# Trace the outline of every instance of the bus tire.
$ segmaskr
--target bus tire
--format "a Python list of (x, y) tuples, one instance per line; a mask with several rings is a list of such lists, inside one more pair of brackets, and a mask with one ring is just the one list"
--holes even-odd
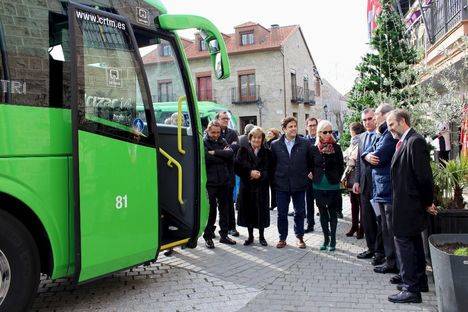
[(0, 269), (6, 270), (4, 273), (9, 270), (11, 279), (8, 282), (0, 283), (0, 293), (2, 286), (6, 294), (0, 304), (0, 312), (6, 312), (27, 311), (36, 295), (38, 286), (40, 279), (40, 261), (38, 250), (34, 240), (29, 232), (22, 223), (5, 211), (0, 210), (0, 261), (4, 260), (2, 265), (0, 262)]

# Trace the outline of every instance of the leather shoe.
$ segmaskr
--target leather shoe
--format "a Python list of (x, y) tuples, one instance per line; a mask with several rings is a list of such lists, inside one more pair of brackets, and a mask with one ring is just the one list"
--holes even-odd
[(294, 216), (294, 212), (288, 212), (288, 216)]
[(243, 245), (246, 246), (248, 246), (252, 244), (254, 240), (253, 237), (249, 237), (248, 239), (244, 241)]
[(230, 235), (234, 237), (239, 237), (240, 235), (238, 231), (234, 229), (233, 230), (229, 230), (228, 233)]
[(348, 237), (352, 237), (357, 230), (356, 230), (353, 228), (351, 228), (345, 235)]
[(393, 284), (402, 284), (403, 282), (401, 277), (399, 274), (394, 276), (390, 279), (390, 283)]
[(282, 240), (281, 240), (277, 243), (276, 248), (281, 248), (279, 249), (286, 247), (286, 241)]
[(384, 264), (385, 265), (379, 266), (374, 267), (374, 272), (377, 273), (383, 274), (390, 273), (398, 273), (399, 271), (394, 266), (393, 268), (388, 266)]
[(235, 245), (236, 243), (236, 241), (235, 241), (230, 238), (226, 236), (227, 237), (224, 237), (220, 238), (219, 242), (225, 244), (231, 245)]
[[(426, 285), (420, 286), (419, 287), (420, 292), (424, 292), (425, 293), (429, 292), (429, 288), (427, 284)], [(398, 289), (396, 290), (402, 291), (407, 290), (407, 289), (406, 285), (402, 284), (398, 284), (396, 288)]]
[(356, 239), (363, 239), (364, 237), (364, 233), (362, 231), (358, 231), (356, 235)]
[(397, 303), (420, 303), (422, 302), (421, 293), (417, 292), (417, 293), (410, 292), (406, 290), (404, 290), (397, 294), (389, 296), (388, 299), (390, 302)]
[(337, 214), (337, 218), (339, 219), (343, 219), (344, 217), (342, 211), (339, 211), (335, 214)]
[(209, 249), (214, 249), (215, 247), (212, 239), (210, 237), (209, 239), (205, 239), (205, 246)]
[(260, 237), (259, 242), (262, 246), (268, 246), (268, 244), (266, 240), (264, 239), (266, 238), (261, 238)]
[(367, 250), (363, 252), (358, 254), (357, 257), (359, 259), (369, 259), (373, 257), (374, 253), (369, 250)]
[[(385, 263), (385, 257), (380, 255), (374, 255), (374, 257), (372, 259), (371, 263), (373, 266), (377, 266)], [(399, 273), (397, 272), (396, 272), (394, 273)]]
[(314, 232), (314, 226), (312, 225), (313, 226), (308, 226), (305, 230), (304, 232), (307, 233)]
[(302, 236), (300, 239), (299, 237), (296, 243), (297, 247), (301, 249), (305, 249), (306, 247), (305, 241), (304, 243)]

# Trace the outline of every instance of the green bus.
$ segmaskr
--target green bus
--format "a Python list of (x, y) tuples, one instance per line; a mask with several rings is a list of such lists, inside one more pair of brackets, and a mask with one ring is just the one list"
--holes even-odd
[[(187, 15), (170, 15), (158, 0), (21, 0), (0, 0), (0, 311), (23, 311), (29, 307), (36, 293), (41, 273), (53, 278), (71, 277), (78, 283), (89, 281), (110, 273), (155, 260), (160, 251), (178, 246), (194, 247), (207, 222), (208, 204), (204, 187), (206, 178), (202, 137), (202, 127), (194, 89), (182, 43), (176, 30), (198, 28), (207, 44), (216, 78), (221, 79), (229, 77), (230, 71), (226, 48), (220, 32), (212, 23), (202, 17)], [(156, 122), (155, 111), (159, 102), (166, 102), (169, 95), (175, 99), (179, 111), (185, 111), (190, 123), (186, 126), (179, 119), (175, 127)], [(151, 65), (151, 80), (141, 56), (147, 50), (157, 51), (158, 62)], [(165, 83), (160, 83), (154, 73), (160, 73)]]

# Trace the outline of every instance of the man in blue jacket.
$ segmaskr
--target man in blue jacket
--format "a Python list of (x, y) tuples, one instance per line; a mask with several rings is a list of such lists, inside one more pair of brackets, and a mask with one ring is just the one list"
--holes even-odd
[(390, 104), (384, 103), (375, 110), (375, 117), (378, 128), (377, 138), (373, 143), (361, 156), (372, 168), (372, 186), (373, 191), (372, 200), (378, 204), (380, 210), (383, 241), (386, 260), (384, 264), (380, 266), (376, 266), (373, 270), (377, 273), (398, 273), (394, 241), (394, 236), (392, 224), (392, 193), (390, 173), (391, 173), (391, 161), (395, 151), (396, 145), (398, 140), (394, 139), (387, 127), (386, 116), (394, 109)]
[(271, 144), (272, 158), (272, 167), (274, 170), (274, 181), (277, 197), (279, 241), (276, 248), (284, 248), (286, 245), (286, 240), (288, 233), (288, 222), (287, 215), (290, 201), (292, 197), (294, 211), (294, 229), (297, 239), (297, 247), (302, 248), (306, 248), (303, 238), (304, 232), (305, 206), (305, 192), (308, 183), (312, 183), (311, 179), (312, 163), (312, 145), (308, 140), (297, 135), (297, 120), (293, 117), (287, 117), (282, 120), (282, 129), (284, 133), (280, 138)]

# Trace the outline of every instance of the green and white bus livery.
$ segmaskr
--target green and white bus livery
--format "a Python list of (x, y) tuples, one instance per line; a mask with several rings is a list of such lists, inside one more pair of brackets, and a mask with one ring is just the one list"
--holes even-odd
[[(167, 14), (165, 7), (157, 0), (82, 0), (72, 1), (0, 0), (0, 311), (20, 311), (27, 310), (35, 296), (41, 272), (53, 278), (72, 277), (78, 283), (88, 281), (116, 271), (155, 260), (161, 250), (182, 246), (194, 247), (207, 222), (208, 206), (205, 189), (205, 172), (201, 122), (194, 89), (182, 43), (175, 30), (198, 28), (209, 47), (215, 76), (220, 80), (230, 75), (228, 55), (221, 34), (210, 21), (196, 16)], [(178, 121), (176, 126), (158, 123), (154, 114), (159, 102), (175, 101), (189, 123)], [(141, 53), (148, 50), (158, 51), (159, 61), (147, 66), (142, 63)]]

